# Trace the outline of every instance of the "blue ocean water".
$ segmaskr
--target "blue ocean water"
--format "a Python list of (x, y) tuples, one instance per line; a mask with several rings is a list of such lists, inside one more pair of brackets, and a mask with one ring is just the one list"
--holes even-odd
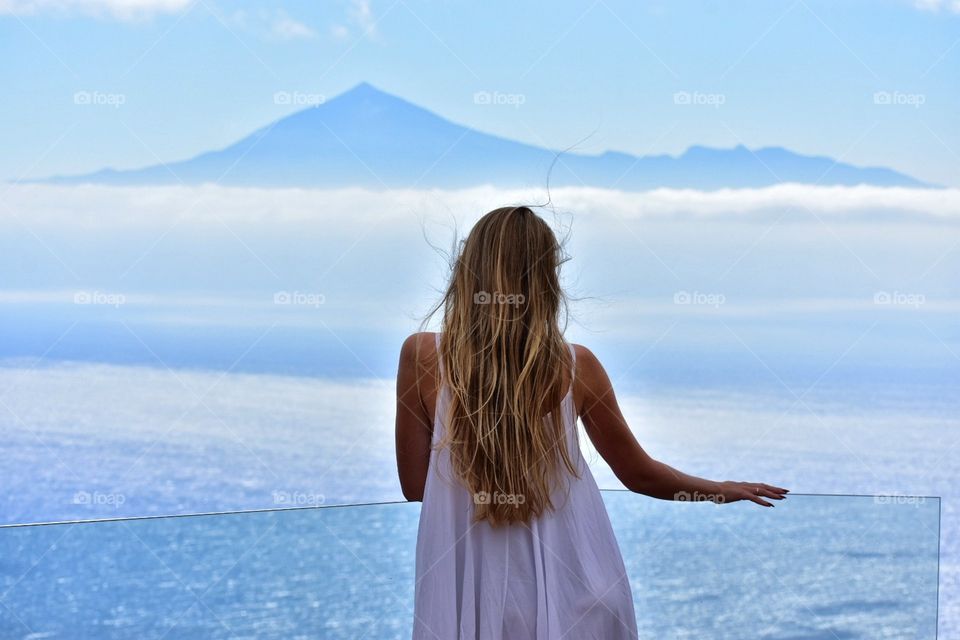
[[(960, 439), (960, 405), (951, 362), (910, 352), (900, 359), (876, 359), (889, 335), (840, 360), (829, 350), (765, 343), (748, 325), (727, 320), (758, 352), (732, 358), (720, 348), (695, 352), (684, 336), (635, 357), (617, 341), (580, 334), (569, 339), (590, 345), (607, 366), (632, 429), (650, 454), (690, 473), (720, 479), (767, 481), (804, 493), (875, 494), (890, 496), (888, 504), (910, 504), (907, 496), (943, 496), (941, 524), (935, 530), (927, 505), (889, 530), (889, 512), (868, 501), (865, 512), (847, 506), (806, 509), (802, 497), (771, 513), (742, 504), (704, 512), (705, 505), (658, 505), (638, 495), (619, 506), (621, 548), (637, 577), (638, 616), (648, 637), (699, 637), (693, 630), (709, 623), (746, 624), (736, 612), (751, 611), (751, 637), (787, 638), (928, 637), (929, 606), (937, 604), (935, 591), (911, 589), (931, 576), (930, 553), (940, 545), (940, 630), (946, 638), (958, 626), (958, 472), (950, 450)], [(318, 332), (156, 326), (102, 322), (28, 321), (27, 314), (4, 330), (23, 339), (4, 343), (0, 373), (0, 455), (5, 462), (0, 522), (12, 523), (399, 500), (393, 448), (394, 391), (390, 371), (395, 365), (398, 337), (341, 334), (320, 341)], [(287, 619), (325, 630), (329, 637), (354, 637), (351, 624), (371, 623), (380, 610), (351, 605), (352, 622), (330, 617), (334, 602), (316, 581), (350, 579), (357, 559), (326, 560), (333, 569), (304, 577), (290, 567), (323, 567), (320, 549), (307, 545), (291, 559), (270, 556), (301, 544), (292, 538), (262, 552), (266, 565), (237, 566), (209, 596), (197, 600), (215, 569), (195, 560), (202, 550), (255, 535), (238, 521), (209, 520), (209, 529), (161, 523), (144, 527), (140, 540), (126, 535), (138, 525), (74, 527), (59, 541), (53, 527), (11, 533), (3, 568), (4, 637), (28, 637), (14, 615), (37, 620), (38, 591), (55, 583), (63, 601), (98, 613), (89, 637), (110, 637), (136, 623), (161, 638), (181, 604), (191, 608), (168, 637), (214, 637), (226, 628), (246, 629), (236, 636), (290, 632), (264, 602), (289, 607)], [(410, 520), (356, 522), (354, 549), (383, 550), (382, 531), (394, 543), (409, 542)], [(621, 485), (582, 437), (599, 485), (613, 490)], [(101, 578), (103, 599), (84, 604), (75, 581)], [(663, 636), (658, 623), (672, 606), (689, 633)], [(741, 602), (738, 590), (775, 595), (782, 608)], [(401, 614), (371, 637), (393, 637), (404, 625)], [(216, 552), (210, 560), (223, 574), (238, 556)], [(115, 567), (99, 560), (110, 549), (119, 549)], [(790, 576), (788, 585), (763, 581), (763, 575)], [(108, 595), (117, 587), (132, 596), (130, 602)], [(86, 562), (63, 565), (60, 559), (84, 555)], [(251, 575), (271, 575), (261, 591)], [(396, 585), (406, 579), (399, 573), (383, 582)], [(48, 345), (42, 358), (28, 344)], [(901, 635), (908, 618), (916, 635)], [(45, 616), (53, 627), (67, 618)], [(153, 552), (163, 561), (147, 568)]]
[[(419, 505), (413, 502), (349, 507), (26, 527), (0, 529), (0, 586), (5, 594), (0, 614), (0, 638), (123, 638), (136, 637), (223, 638), (409, 639), (413, 620), (414, 551)], [(889, 501), (866, 497), (795, 496), (774, 511), (761, 513), (746, 505), (686, 504), (647, 500), (621, 490), (604, 494), (631, 583), (641, 638), (791, 638), (822, 639), (935, 638), (938, 552), (936, 538), (926, 534), (938, 526), (939, 506), (937, 499)]]

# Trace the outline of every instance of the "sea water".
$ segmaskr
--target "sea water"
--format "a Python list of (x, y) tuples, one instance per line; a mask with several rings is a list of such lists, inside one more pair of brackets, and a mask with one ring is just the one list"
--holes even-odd
[[(3, 406), (0, 452), (4, 461), (2, 523), (15, 523), (248, 509), (318, 506), (400, 499), (393, 448), (394, 392), (391, 380), (63, 361), (28, 363), (8, 360), (0, 372)], [(652, 455), (687, 472), (718, 479), (764, 481), (804, 493), (879, 494), (900, 505), (911, 496), (943, 496), (942, 522), (913, 523), (910, 535), (857, 537), (849, 530), (878, 512), (876, 500), (853, 509), (824, 506), (816, 530), (794, 531), (810, 559), (821, 559), (831, 543), (847, 538), (838, 561), (824, 562), (835, 585), (877, 581), (925, 567), (926, 572), (901, 586), (931, 582), (930, 552), (939, 543), (941, 631), (947, 638), (956, 620), (958, 471), (949, 450), (959, 435), (956, 395), (932, 382), (914, 385), (832, 381), (798, 398), (776, 385), (644, 385), (623, 379), (620, 400), (635, 435)], [(712, 620), (739, 620), (737, 612), (751, 611), (756, 626), (745, 637), (813, 638), (895, 637), (907, 618), (922, 626), (936, 608), (936, 588), (884, 597), (807, 602), (788, 586), (758, 582), (755, 564), (786, 577), (801, 564), (774, 539), (763, 549), (763, 529), (771, 523), (808, 522), (815, 510), (799, 496), (771, 511), (744, 504), (725, 507), (698, 505), (645, 506), (652, 500), (629, 494), (610, 507), (629, 568), (644, 580), (634, 586), (641, 628), (656, 638), (662, 631), (655, 615), (670, 603), (687, 603), (690, 634)], [(4, 568), (5, 637), (32, 637), (16, 621), (16, 605), (46, 601), (22, 597), (61, 580), (65, 594), (76, 593), (76, 584), (114, 574), (126, 576), (118, 583), (101, 579), (104, 599), (115, 589), (147, 588), (137, 610), (112, 611), (117, 636), (102, 631), (88, 637), (124, 637), (118, 630), (149, 621), (159, 638), (185, 606), (192, 609), (176, 628), (195, 630), (182, 637), (213, 637), (225, 629), (204, 606), (242, 616), (245, 599), (263, 596), (258, 587), (244, 597), (243, 588), (265, 580), (303, 607), (333, 607), (330, 597), (305, 592), (317, 588), (315, 578), (285, 583), (289, 566), (268, 567), (240, 564), (223, 577), (233, 588), (216, 592), (220, 605), (196, 603), (205, 581), (238, 559), (229, 553), (208, 566), (195, 553), (215, 547), (217, 538), (253, 540), (240, 521), (208, 520), (204, 524), (84, 525), (58, 540), (58, 528), (18, 530), (16, 545), (7, 529)], [(415, 512), (382, 510), (355, 522), (356, 532), (340, 532), (371, 555), (388, 537), (408, 560), (415, 533)], [(739, 601), (740, 585), (752, 593), (776, 593), (770, 608), (811, 612), (795, 617)], [(621, 486), (584, 437), (582, 443), (601, 488)], [(356, 574), (359, 559), (340, 556), (323, 564), (326, 580), (330, 571)], [(42, 617), (50, 621), (75, 619), (68, 608), (54, 607)], [(123, 566), (101, 566), (105, 547), (116, 549)], [(406, 599), (409, 576), (401, 571), (389, 578)], [(82, 556), (89, 544), (88, 561), (65, 567), (55, 559)], [(748, 554), (749, 564), (730, 563), (729, 553)], [(192, 587), (185, 596), (162, 596), (182, 589), (181, 581)], [(289, 535), (294, 518), (275, 521)], [(403, 625), (402, 608), (386, 624)], [(880, 625), (864, 636), (865, 619)], [(354, 617), (363, 621), (377, 612), (363, 610)], [(13, 552), (20, 543), (37, 555)], [(176, 532), (194, 532), (177, 545)], [(719, 530), (715, 517), (732, 519)], [(289, 562), (310, 564), (315, 558), (303, 557)], [(719, 510), (705, 521), (703, 508)], [(263, 621), (272, 630), (278, 615)]]

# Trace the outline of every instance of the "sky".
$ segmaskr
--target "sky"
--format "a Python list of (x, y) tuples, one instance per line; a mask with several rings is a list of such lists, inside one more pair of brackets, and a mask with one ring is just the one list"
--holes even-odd
[[(0, 134), (4, 142), (0, 178), (6, 181), (92, 171), (103, 167), (130, 168), (181, 159), (229, 144), (269, 122), (366, 81), (460, 123), (498, 135), (556, 149), (576, 145), (579, 152), (680, 153), (689, 146), (783, 146), (799, 153), (825, 155), (858, 165), (886, 166), (936, 184), (960, 187), (960, 3), (955, 0), (848, 0), (645, 2), (425, 2), (409, 0), (252, 3), (211, 0), (0, 0), (0, 82), (5, 89), (0, 105)], [(495, 97), (486, 104), (475, 97), (482, 92)]]

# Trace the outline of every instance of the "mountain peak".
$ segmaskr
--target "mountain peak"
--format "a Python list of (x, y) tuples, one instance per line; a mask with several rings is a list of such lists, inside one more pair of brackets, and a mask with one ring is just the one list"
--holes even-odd
[[(366, 117), (375, 119), (390, 118), (399, 114), (429, 114), (427, 110), (396, 95), (387, 92), (363, 80), (346, 91), (335, 96), (320, 107), (319, 111), (329, 115), (338, 113), (347, 120), (357, 122)], [(442, 119), (438, 116), (430, 114), (437, 120)]]
[(361, 81), (345, 92), (337, 97), (341, 97), (349, 95), (365, 95), (378, 94), (389, 95), (366, 81)]
[(360, 100), (380, 102), (389, 101), (395, 101), (406, 102), (401, 98), (385, 91), (365, 81), (362, 81), (341, 94), (334, 96), (333, 100), (348, 102), (352, 102)]

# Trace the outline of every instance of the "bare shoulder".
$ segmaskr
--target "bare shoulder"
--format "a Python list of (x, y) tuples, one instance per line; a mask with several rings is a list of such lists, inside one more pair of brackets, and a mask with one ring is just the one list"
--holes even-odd
[(596, 355), (586, 346), (572, 343), (576, 358), (575, 369), (576, 377), (589, 381), (602, 367)]
[(595, 354), (586, 346), (579, 344), (572, 344), (576, 357), (574, 383), (574, 401), (578, 415), (582, 415), (585, 407), (593, 404), (606, 378), (603, 368)]
[(418, 332), (410, 335), (403, 342), (400, 353), (400, 369), (408, 368), (415, 371), (418, 365), (421, 370), (430, 371), (436, 363), (436, 332)]
[(408, 336), (404, 341), (401, 348), (401, 353), (415, 356), (418, 354), (425, 355), (426, 353), (435, 351), (436, 332), (417, 332)]

